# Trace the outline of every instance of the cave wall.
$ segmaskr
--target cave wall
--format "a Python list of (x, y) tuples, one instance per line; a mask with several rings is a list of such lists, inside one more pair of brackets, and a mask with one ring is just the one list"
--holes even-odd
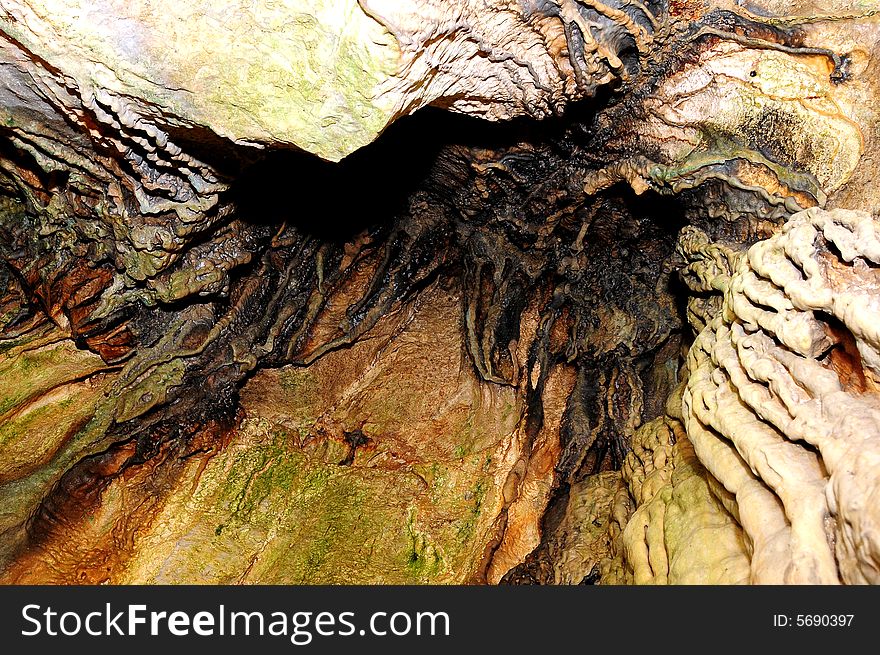
[(877, 581), (874, 455), (877, 339), (874, 333), (876, 102), (877, 9), (860, 4), (681, 2), (356, 2), (221, 4), (10, 2), (0, 15), (0, 580), (6, 582), (176, 582), (861, 583)]

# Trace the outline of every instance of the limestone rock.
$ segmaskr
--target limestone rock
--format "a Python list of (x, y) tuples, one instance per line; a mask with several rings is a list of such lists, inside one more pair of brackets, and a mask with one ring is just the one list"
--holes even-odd
[[(0, 15), (0, 580), (24, 582), (518, 582), (541, 583), (878, 582), (877, 389), (880, 361), (877, 309), (880, 242), (873, 216), (836, 207), (876, 209), (880, 81), (876, 3), (812, 2), (517, 0), (152, 1), (8, 0)], [(427, 104), (491, 120), (470, 122), (439, 112), (388, 125)]]
[(679, 421), (667, 417), (653, 420), (640, 428), (633, 434), (632, 449), (624, 464), (623, 475), (636, 508), (632, 515), (617, 523), (623, 531), (615, 535), (615, 557), (602, 563), (602, 584), (742, 584), (749, 580), (749, 553), (739, 524), (712, 491), (709, 481)]
[(396, 70), (400, 51), (391, 35), (353, 0), (243, 2), (239, 0), (178, 2), (47, 0), (27, 1), (6, 1), (0, 29), (54, 70), (64, 71), (69, 84), (86, 106), (127, 115), (140, 123), (148, 139), (151, 125), (207, 129), (234, 142), (255, 144), (288, 143), (335, 161), (376, 138), (392, 117), (390, 102), (375, 97), (373, 88)]
[(880, 482), (875, 455), (880, 438), (876, 383), (878, 370), (877, 285), (874, 267), (880, 257), (877, 220), (864, 212), (813, 209), (794, 215), (778, 235), (758, 243), (738, 257), (730, 273), (716, 272), (712, 285), (724, 290), (723, 311), (701, 332), (688, 357), (690, 377), (684, 397), (685, 423), (699, 460), (736, 500), (738, 517), (752, 548), (751, 578), (752, 582), (795, 583), (878, 582), (878, 520), (875, 499)]
[(615, 28), (624, 30), (645, 46), (658, 21), (648, 9), (616, 9), (606, 5), (565, 0), (551, 2), (402, 0), (322, 0), (190, 2), (152, 1), (10, 0), (4, 4), (0, 30), (16, 42), (3, 47), (19, 49), (42, 64), (41, 76), (63, 70), (65, 86), (93, 112), (114, 114), (122, 124), (134, 123), (146, 138), (166, 141), (168, 129), (206, 129), (231, 142), (254, 145), (291, 144), (335, 162), (373, 140), (394, 120), (432, 102), (492, 119), (556, 115), (569, 103), (619, 78), (624, 68), (615, 49)]

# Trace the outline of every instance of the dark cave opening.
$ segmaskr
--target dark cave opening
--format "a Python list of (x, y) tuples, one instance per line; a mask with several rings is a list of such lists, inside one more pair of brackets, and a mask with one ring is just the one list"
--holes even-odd
[[(680, 364), (683, 342), (690, 338), (684, 309), (687, 293), (675, 274), (674, 246), (679, 230), (693, 218), (697, 196), (637, 195), (620, 183), (590, 198), (577, 187), (578, 175), (595, 160), (590, 148), (593, 109), (585, 104), (563, 120), (495, 125), (441, 111), (425, 111), (394, 124), (379, 140), (335, 165), (293, 150), (271, 150), (246, 165), (234, 179), (227, 197), (236, 209), (231, 217), (256, 235), (257, 250), (251, 263), (232, 271), (228, 293), (209, 300), (207, 324), (226, 314), (237, 321), (193, 363), (177, 399), (135, 420), (146, 440), (138, 449), (140, 461), (155, 455), (176, 430), (167, 412), (192, 420), (229, 422), (239, 404), (238, 390), (262, 370), (311, 364), (310, 335), (321, 327), (304, 309), (342, 292), (357, 267), (335, 272), (321, 292), (319, 260), (335, 266), (365, 233), (368, 240), (358, 255), (373, 281), (350, 300), (343, 326), (329, 342), (333, 349), (351, 349), (385, 313), (408, 302), (438, 275), (459, 279), (463, 295), (462, 331), (474, 333), (463, 354), (486, 384), (519, 385), (528, 399), (524, 419), (535, 440), (544, 423), (544, 382), (528, 383), (521, 374), (543, 361), (542, 375), (558, 367), (572, 367), (583, 380), (569, 398), (561, 431), (563, 452), (556, 467), (557, 481), (542, 522), (544, 534), (552, 534), (566, 508), (570, 486), (598, 472), (619, 469), (627, 450), (625, 424), (632, 421), (631, 394), (643, 396), (638, 422), (660, 415)], [(530, 337), (521, 323), (526, 306), (535, 303), (549, 327), (544, 340), (533, 345), (529, 361), (512, 367), (507, 345)], [(258, 356), (256, 366), (230, 367), (229, 347), (236, 352), (257, 335), (276, 332), (276, 343), (290, 345)], [(506, 581), (547, 582), (527, 565), (508, 574)], [(338, 464), (352, 466), (355, 447)], [(621, 316), (631, 327), (615, 336)], [(469, 319), (468, 298), (480, 309)], [(598, 580), (595, 572), (585, 577), (586, 584)], [(290, 317), (270, 327), (278, 314)], [(149, 436), (159, 430), (164, 435), (159, 441)]]

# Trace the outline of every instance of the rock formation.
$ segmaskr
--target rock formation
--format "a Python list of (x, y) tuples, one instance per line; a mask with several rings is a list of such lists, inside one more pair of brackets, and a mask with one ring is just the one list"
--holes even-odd
[(660, 0), (323, 0), (319, 2), (0, 0), (0, 582), (275, 582), (636, 584), (875, 583), (880, 576), (878, 379), (880, 374), (878, 192), (874, 182), (878, 148), (880, 5), (863, 2)]

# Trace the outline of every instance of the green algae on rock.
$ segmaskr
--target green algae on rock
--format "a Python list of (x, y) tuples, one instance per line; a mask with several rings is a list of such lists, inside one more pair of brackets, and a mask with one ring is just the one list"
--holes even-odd
[(290, 143), (333, 161), (372, 141), (392, 119), (390, 103), (374, 96), (374, 87), (397, 70), (399, 53), (393, 38), (380, 24), (364, 13), (355, 0), (278, 2), (147, 2), (44, 0), (6, 3), (2, 28), (55, 68), (66, 71), (86, 94), (115, 93), (123, 97), (142, 98), (141, 107), (154, 117), (171, 116), (172, 124), (208, 126), (219, 135), (237, 142), (257, 144)]
[[(874, 218), (838, 207), (876, 208), (880, 113), (862, 99), (880, 97), (875, 51), (880, 39), (876, 10), (861, 2), (839, 16), (801, 16), (813, 3), (790, 2), (791, 13), (773, 16), (728, 0), (600, 3), (581, 0), (368, 0), (190, 3), (57, 0), (8, 1), (0, 22), (0, 430), (0, 580), (7, 582), (550, 582), (860, 582), (877, 580), (876, 479), (878, 336), (874, 330), (879, 252)], [(495, 120), (557, 116), (571, 101), (590, 98), (561, 119), (501, 126), (455, 120), (439, 111), (389, 129), (381, 143), (347, 158), (394, 120), (427, 104)]]

